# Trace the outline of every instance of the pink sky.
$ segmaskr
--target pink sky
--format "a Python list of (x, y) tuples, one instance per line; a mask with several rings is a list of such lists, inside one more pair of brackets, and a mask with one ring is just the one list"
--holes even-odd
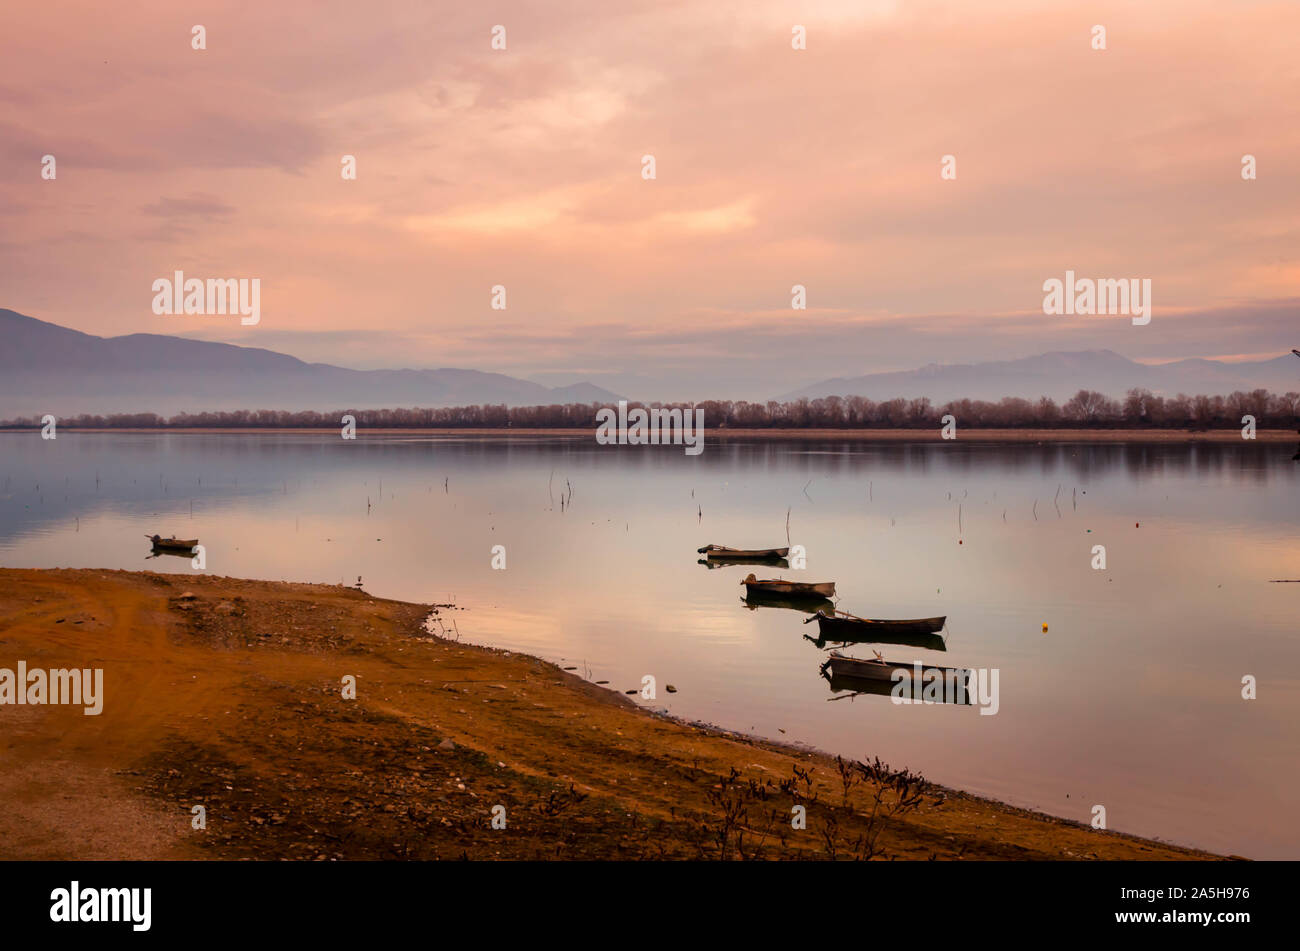
[[(1300, 6), (1292, 2), (707, 2), (607, 2), (454, 4), (418, 2), (301, 4), (203, 3), (8, 5), (0, 16), (0, 306), (95, 334), (180, 333), (259, 346), (351, 366), (464, 366), (552, 382), (643, 380), (682, 397), (774, 392), (831, 376), (1103, 346), (1140, 360), (1275, 354), (1295, 345), (1300, 288)], [(1041, 283), (1070, 269), (1087, 276), (1151, 278), (1153, 322), (1043, 316)], [(179, 269), (196, 276), (260, 278), (262, 323), (244, 328), (236, 318), (154, 316), (150, 283)], [(791, 285), (808, 287), (808, 310), (790, 310)], [(508, 310), (489, 308), (492, 285), (507, 286)], [(356, 155), (358, 180), (341, 180), (341, 155)], [(942, 155), (956, 155), (957, 180), (940, 180)], [(1241, 159), (1256, 155), (1259, 180), (1242, 181)], [(192, 25), (206, 26), (207, 50), (190, 49)], [(791, 50), (792, 25), (807, 27), (807, 50)], [(41, 180), (41, 156), (56, 156), (57, 180)], [(506, 26), (507, 50), (489, 48), (493, 25)], [(1107, 27), (1107, 50), (1091, 49), (1092, 25)], [(658, 178), (642, 180), (641, 155), (655, 155)]]

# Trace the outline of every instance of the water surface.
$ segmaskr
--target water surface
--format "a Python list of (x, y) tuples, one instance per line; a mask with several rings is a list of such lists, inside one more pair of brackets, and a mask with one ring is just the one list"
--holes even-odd
[[(1300, 858), (1300, 824), (1293, 813), (1300, 749), (1300, 584), (1269, 584), (1270, 579), (1300, 578), (1296, 468), (1287, 445), (891, 444), (708, 441), (703, 455), (688, 458), (679, 447), (603, 447), (588, 439), (383, 436), (62, 433), (52, 442), (33, 434), (0, 434), (0, 565), (11, 567), (107, 567), (193, 573), (185, 558), (148, 559), (147, 533), (200, 538), (210, 574), (355, 584), (379, 596), (462, 606), (452, 616), (462, 639), (534, 653), (629, 690), (652, 674), (660, 687), (654, 709), (857, 757), (878, 757), (944, 783), (1085, 822), (1103, 804), (1111, 828), (1258, 858)], [(999, 711), (988, 717), (972, 706), (894, 705), (888, 697), (835, 694), (817, 672), (823, 657), (798, 611), (745, 607), (739, 580), (749, 572), (838, 584), (840, 608), (873, 618), (948, 615), (947, 652), (877, 645), (887, 659), (999, 670)], [(753, 547), (785, 546), (788, 511), (790, 541), (807, 549), (807, 569), (700, 566), (696, 549), (708, 543)], [(1246, 674), (1258, 679), (1258, 700), (1241, 699)], [(1106, 547), (1106, 570), (1093, 569), (1095, 544)], [(505, 546), (506, 570), (491, 568), (496, 545)]]

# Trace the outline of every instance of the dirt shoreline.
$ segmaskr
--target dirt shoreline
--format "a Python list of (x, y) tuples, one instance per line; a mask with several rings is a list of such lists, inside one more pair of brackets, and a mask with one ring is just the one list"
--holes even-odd
[[(1015, 443), (1048, 442), (1133, 443), (1235, 443), (1243, 441), (1240, 429), (1194, 431), (1188, 430), (1135, 429), (983, 429), (959, 426), (956, 440), (943, 440), (939, 428), (914, 429), (705, 429), (705, 440), (894, 442), (994, 442)], [(373, 428), (357, 426), (357, 438), (384, 436), (502, 437), (519, 439), (565, 437), (594, 438), (594, 429), (576, 428)], [(67, 426), (58, 431), (70, 433), (98, 433), (192, 435), (284, 434), (289, 435), (338, 435), (338, 429), (253, 427), (241, 428), (82, 428)], [(1256, 442), (1281, 443), (1300, 442), (1300, 434), (1284, 429), (1259, 429), (1256, 434)], [(40, 429), (0, 427), (0, 433), (39, 433)]]
[[(430, 607), (382, 599), (346, 587), (92, 569), (0, 570), (0, 668), (104, 668), (103, 713), (85, 717), (81, 706), (0, 706), (0, 859), (714, 859), (719, 858), (1214, 859), (1207, 853), (1105, 831), (940, 787), (923, 788), (915, 811), (872, 821), (876, 780), (854, 782), (846, 792), (834, 757), (650, 713), (625, 696), (535, 658), (436, 638), (424, 629)], [(806, 809), (806, 830), (790, 827), (795, 805)], [(356, 699), (343, 698), (343, 677), (356, 677)], [(206, 809), (206, 829), (191, 827), (196, 804)], [(504, 806), (505, 829), (492, 828), (493, 807)], [(893, 791), (882, 794), (885, 812), (898, 800)]]

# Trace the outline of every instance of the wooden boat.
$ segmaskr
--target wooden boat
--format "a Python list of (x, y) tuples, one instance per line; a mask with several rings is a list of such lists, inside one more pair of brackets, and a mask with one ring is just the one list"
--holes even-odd
[(794, 598), (806, 598), (829, 599), (835, 595), (835, 582), (812, 583), (792, 581), (781, 579), (760, 580), (751, 572), (741, 583), (746, 586), (748, 592), (757, 592)]
[(697, 550), (698, 553), (706, 555), (707, 558), (717, 560), (731, 560), (776, 558), (783, 559), (788, 556), (789, 548), (753, 549), (738, 549), (715, 545), (708, 545)]
[(872, 641), (876, 639), (873, 635), (930, 634), (942, 630), (946, 622), (946, 616), (911, 619), (870, 619), (860, 618), (843, 611), (820, 612), (803, 623), (808, 623), (814, 619), (818, 620), (820, 636), (827, 640), (847, 640)]
[(152, 543), (153, 548), (162, 551), (182, 551), (191, 552), (198, 544), (198, 539), (179, 539), (174, 537), (164, 538), (156, 534), (149, 537)]
[(761, 591), (750, 590), (741, 601), (749, 610), (755, 610), (759, 607), (794, 610), (808, 614), (812, 614), (822, 610), (830, 611), (835, 608), (830, 600), (815, 598), (793, 598), (780, 595), (769, 594)]
[[(960, 687), (963, 692), (967, 689), (970, 673), (969, 669), (943, 667), (918, 663), (914, 664), (898, 663), (879, 659), (865, 660), (832, 653), (821, 667), (822, 674), (833, 679), (886, 682), (901, 682), (912, 684), (919, 671), (922, 678), (936, 677), (940, 680)], [(914, 687), (918, 692), (923, 686), (918, 682)], [(895, 677), (900, 672), (904, 672), (902, 677)]]

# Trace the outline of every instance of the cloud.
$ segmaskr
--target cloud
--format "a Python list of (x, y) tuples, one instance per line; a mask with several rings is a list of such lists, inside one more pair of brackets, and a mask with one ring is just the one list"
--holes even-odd
[[(780, 0), (501, 3), (486, 20), (477, 9), (396, 0), (379, 16), (363, 5), (334, 2), (297, 12), (219, 0), (203, 8), (209, 49), (195, 52), (168, 4), (150, 0), (130, 8), (21, 6), (5, 15), (14, 36), (0, 97), (0, 213), (5, 221), (4, 304), (97, 334), (159, 330), (149, 308), (149, 281), (174, 269), (261, 277), (265, 304), (259, 332), (302, 342), (315, 359), (383, 365), (433, 361), (536, 374), (603, 365), (732, 387), (954, 360), (1097, 346), (1148, 359), (1267, 351), (1287, 319), (1275, 303), (1300, 296), (1300, 132), (1294, 94), (1300, 74), (1290, 39), (1300, 24), (1294, 3), (1106, 2), (897, 3), (838, 0), (795, 10)], [(1152, 278), (1157, 313), (1142, 333), (1042, 319), (1041, 282), (1068, 269), (1100, 276)], [(39, 179), (39, 156), (57, 154), (58, 181)], [(806, 285), (810, 310), (790, 312), (790, 287)], [(1091, 50), (1090, 24), (1108, 25), (1108, 50)], [(507, 285), (511, 309), (491, 311), (489, 289)], [(507, 25), (508, 49), (490, 49), (490, 26)], [(358, 179), (341, 179), (340, 156), (357, 156)], [(1239, 177), (1244, 153), (1257, 156), (1258, 180)], [(640, 157), (655, 154), (658, 179), (640, 178)], [(808, 49), (790, 48), (793, 24), (807, 27)], [(939, 178), (943, 155), (956, 156), (957, 179)]]
[(195, 218), (208, 220), (230, 216), (235, 212), (234, 207), (213, 196), (196, 194), (186, 198), (176, 198), (162, 197), (158, 201), (142, 206), (140, 210), (147, 215), (168, 218)]

